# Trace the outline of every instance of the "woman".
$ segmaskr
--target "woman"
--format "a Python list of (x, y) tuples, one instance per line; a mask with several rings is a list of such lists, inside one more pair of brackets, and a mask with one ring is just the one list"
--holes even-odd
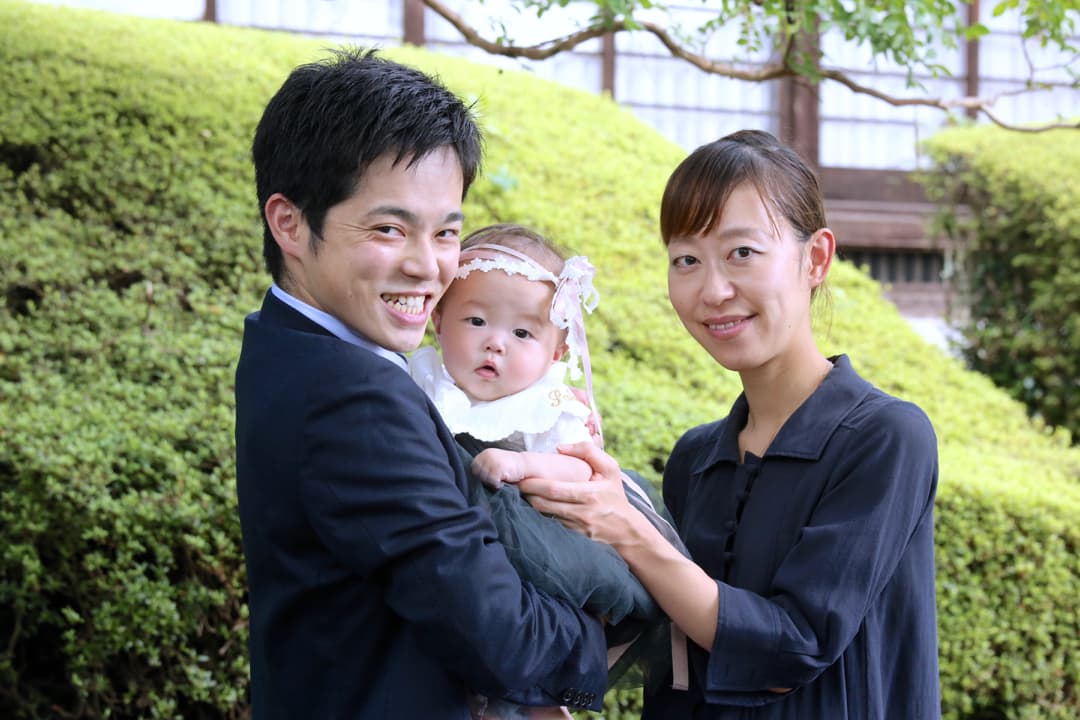
[(819, 352), (811, 330), (811, 300), (823, 285), (835, 252), (835, 238), (826, 225), (822, 196), (815, 175), (794, 152), (763, 131), (741, 131), (699, 148), (681, 163), (667, 183), (661, 207), (661, 233), (669, 255), (669, 299), (688, 331), (721, 366), (739, 373), (743, 390), (725, 419), (689, 430), (677, 443), (663, 473), (663, 496), (691, 556), (685, 558), (625, 503), (616, 462), (586, 442), (565, 449), (594, 467), (593, 483), (573, 484), (533, 478), (519, 484), (535, 507), (592, 537), (612, 544), (690, 642), (688, 688), (670, 687), (646, 696), (643, 718), (915, 719), (939, 717), (932, 509), (937, 481), (936, 438), (921, 409), (883, 393), (858, 376), (845, 355), (827, 358)]

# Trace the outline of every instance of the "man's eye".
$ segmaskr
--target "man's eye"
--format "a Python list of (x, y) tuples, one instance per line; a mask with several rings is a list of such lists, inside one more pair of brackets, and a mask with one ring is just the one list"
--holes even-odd
[(528, 330), (518, 328), (514, 332), (515, 336), (521, 339), (526, 339), (532, 335)]

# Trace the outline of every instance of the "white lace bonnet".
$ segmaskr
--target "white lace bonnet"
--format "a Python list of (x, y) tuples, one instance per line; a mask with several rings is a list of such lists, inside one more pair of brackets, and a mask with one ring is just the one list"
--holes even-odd
[(500, 270), (511, 275), (520, 275), (532, 281), (549, 282), (555, 286), (549, 317), (556, 327), (567, 330), (568, 362), (571, 380), (578, 380), (584, 375), (590, 408), (595, 411), (590, 358), (586, 336), (582, 309), (591, 314), (599, 302), (599, 295), (593, 285), (595, 269), (585, 256), (574, 256), (565, 260), (561, 272), (557, 276), (523, 253), (504, 245), (483, 243), (471, 246), (461, 252), (456, 279), (463, 279), (474, 271), (488, 272), (492, 270)]

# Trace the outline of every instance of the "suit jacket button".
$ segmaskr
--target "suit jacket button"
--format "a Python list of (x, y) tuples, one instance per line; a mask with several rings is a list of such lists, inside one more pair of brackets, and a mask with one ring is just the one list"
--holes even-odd
[(562, 693), (560, 697), (563, 704), (571, 704), (573, 700), (575, 692), (573, 688), (566, 688)]

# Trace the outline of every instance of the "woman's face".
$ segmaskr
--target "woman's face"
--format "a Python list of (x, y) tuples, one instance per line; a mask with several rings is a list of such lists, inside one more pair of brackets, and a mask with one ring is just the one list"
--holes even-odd
[(800, 242), (787, 222), (777, 215), (775, 225), (754, 186), (744, 183), (731, 192), (717, 224), (707, 233), (688, 237), (673, 237), (668, 245), (669, 261), (668, 288), (670, 301), (689, 333), (724, 367), (736, 371), (751, 371), (785, 358), (798, 359), (802, 352), (815, 350), (810, 327), (811, 290), (823, 281), (834, 249), (831, 231), (819, 230), (808, 242)]

